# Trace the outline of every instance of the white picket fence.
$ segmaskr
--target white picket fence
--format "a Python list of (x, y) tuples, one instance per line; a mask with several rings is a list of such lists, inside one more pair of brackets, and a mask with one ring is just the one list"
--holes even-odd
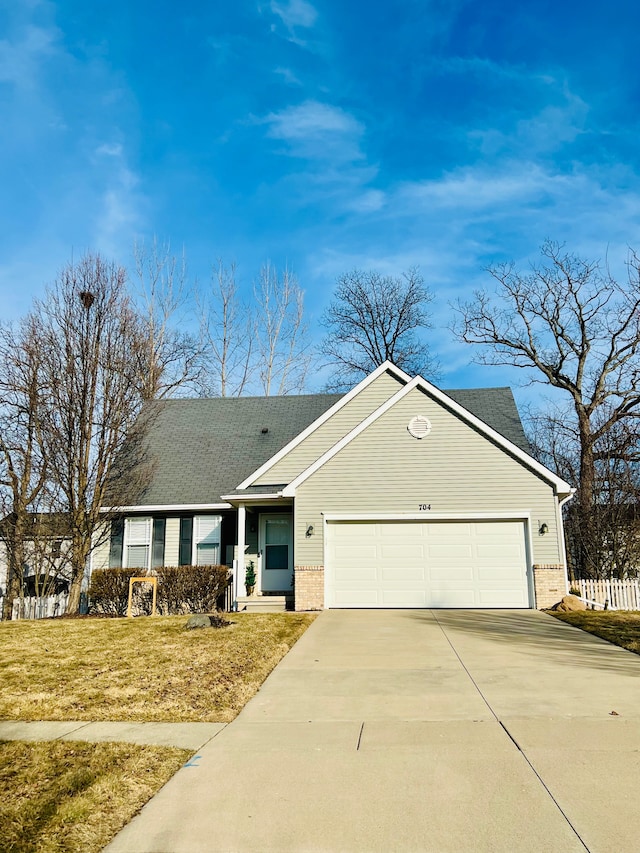
[(22, 599), (17, 598), (13, 600), (12, 619), (40, 619), (47, 618), (64, 614), (68, 600), (68, 593), (59, 593), (61, 594), (39, 597), (26, 597)]
[(582, 598), (597, 602), (603, 605), (607, 602), (610, 609), (623, 610), (640, 610), (640, 583), (639, 579), (619, 580), (603, 580), (581, 579), (571, 583), (579, 586)]

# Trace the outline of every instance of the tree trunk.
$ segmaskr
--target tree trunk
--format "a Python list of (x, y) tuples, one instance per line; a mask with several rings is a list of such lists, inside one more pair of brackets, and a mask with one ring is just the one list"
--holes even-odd
[(71, 564), (71, 578), (69, 592), (69, 597), (66, 610), (66, 615), (75, 615), (79, 613), (81, 598), (82, 585), (91, 549), (89, 542), (85, 536), (74, 535), (72, 543)]
[(578, 420), (580, 447), (580, 485), (577, 497), (577, 510), (575, 514), (575, 526), (574, 539), (577, 575), (583, 578), (598, 577), (598, 553), (596, 528), (597, 522), (594, 511), (595, 465), (591, 424), (588, 414), (584, 410), (578, 409)]
[(25, 533), (24, 520), (17, 516), (11, 524), (4, 542), (7, 560), (7, 577), (5, 595), (3, 600), (2, 615), (3, 621), (12, 619), (13, 600), (21, 595), (25, 560), (24, 539)]

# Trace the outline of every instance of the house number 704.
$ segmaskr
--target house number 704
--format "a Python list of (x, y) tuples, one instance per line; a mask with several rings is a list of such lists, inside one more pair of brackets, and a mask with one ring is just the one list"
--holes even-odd
[(420, 511), (424, 511), (431, 510), (431, 504), (419, 504), (419, 509)]

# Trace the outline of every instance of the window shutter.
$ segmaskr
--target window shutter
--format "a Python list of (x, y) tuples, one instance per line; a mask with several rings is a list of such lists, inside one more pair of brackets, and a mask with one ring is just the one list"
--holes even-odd
[(119, 568), (122, 566), (123, 554), (124, 527), (124, 519), (120, 518), (112, 520), (111, 525), (109, 564), (109, 568)]
[(192, 561), (192, 541), (193, 517), (184, 517), (180, 519), (179, 563), (179, 565), (191, 565)]
[(153, 523), (152, 559), (152, 568), (162, 567), (164, 564), (165, 535), (166, 520), (162, 518), (154, 518)]

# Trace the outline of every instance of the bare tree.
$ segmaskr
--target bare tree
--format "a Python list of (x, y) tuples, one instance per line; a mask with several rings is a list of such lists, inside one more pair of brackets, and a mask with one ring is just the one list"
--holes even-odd
[(251, 370), (256, 335), (252, 311), (239, 298), (236, 281), (236, 265), (225, 266), (221, 259), (212, 271), (210, 288), (198, 295), (198, 299), (201, 327), (201, 337), (204, 369), (200, 383), (200, 391), (205, 396), (241, 396), (245, 391), (251, 378)]
[(181, 314), (190, 296), (187, 284), (186, 262), (183, 255), (179, 260), (172, 254), (169, 244), (159, 244), (155, 238), (149, 248), (142, 243), (134, 244), (134, 266), (136, 283), (134, 290), (141, 326), (137, 339), (138, 350), (131, 353), (138, 361), (137, 379), (142, 397), (147, 400), (164, 398), (197, 387), (202, 372), (201, 349), (197, 335), (180, 328)]
[(307, 329), (304, 319), (303, 293), (294, 274), (286, 268), (281, 274), (268, 263), (263, 266), (253, 290), (253, 302), (248, 304), (239, 298), (235, 264), (227, 266), (219, 260), (213, 271), (210, 289), (199, 294), (204, 370), (200, 393), (224, 396), (239, 396), (249, 393), (260, 393), (266, 396), (294, 393), (303, 390), (311, 360)]
[(60, 491), (63, 509), (67, 516), (71, 548), (71, 573), (68, 612), (75, 613), (79, 607), (81, 586), (96, 531), (102, 529), (105, 518), (100, 509), (107, 501), (107, 489), (126, 436), (128, 449), (127, 476), (122, 484), (119, 499), (124, 503), (133, 501), (148, 473), (132, 454), (131, 448), (140, 447), (145, 421), (139, 417), (142, 399), (137, 380), (137, 365), (130, 353), (139, 351), (140, 324), (126, 294), (126, 270), (89, 253), (77, 263), (65, 267), (44, 300), (36, 303), (30, 318), (40, 349), (39, 373), (47, 394), (41, 409), (42, 444), (50, 479)]
[(281, 274), (267, 262), (261, 269), (258, 283), (254, 288), (255, 309), (258, 317), (255, 322), (257, 341), (258, 373), (261, 391), (265, 396), (284, 395), (301, 391), (304, 387), (311, 360), (307, 327), (304, 321), (303, 294), (295, 275), (286, 267)]
[(420, 333), (432, 326), (427, 309), (433, 298), (417, 269), (411, 269), (400, 277), (384, 276), (375, 271), (355, 270), (340, 276), (332, 302), (324, 313), (322, 324), (328, 332), (321, 346), (321, 354), (328, 364), (336, 366), (329, 386), (338, 390), (350, 387), (388, 359), (409, 373), (437, 373), (438, 367)]
[(23, 320), (17, 329), (6, 327), (0, 328), (0, 506), (3, 518), (0, 531), (6, 554), (7, 574), (4, 593), (2, 619), (11, 618), (12, 600), (22, 594), (26, 557), (25, 548), (26, 538), (30, 533), (30, 510), (37, 501), (45, 488), (47, 473), (41, 450), (41, 406), (43, 394), (43, 385), (41, 375), (41, 354), (33, 323), (29, 320)]
[[(497, 283), (496, 301), (485, 292), (477, 292), (473, 301), (458, 303), (459, 320), (453, 329), (461, 340), (487, 348), (476, 358), (479, 363), (514, 366), (530, 371), (530, 381), (546, 383), (563, 392), (571, 408), (575, 425), (579, 489), (576, 502), (577, 550), (574, 556), (578, 572), (590, 573), (597, 558), (590, 533), (601, 496), (598, 487), (598, 463), (615, 459), (630, 462), (637, 457), (637, 428), (640, 398), (640, 261), (634, 253), (629, 254), (627, 281), (621, 284), (596, 262), (588, 261), (568, 253), (557, 243), (547, 241), (542, 248), (543, 262), (524, 274), (508, 263), (488, 269)], [(613, 443), (608, 440), (622, 427), (631, 440)]]

